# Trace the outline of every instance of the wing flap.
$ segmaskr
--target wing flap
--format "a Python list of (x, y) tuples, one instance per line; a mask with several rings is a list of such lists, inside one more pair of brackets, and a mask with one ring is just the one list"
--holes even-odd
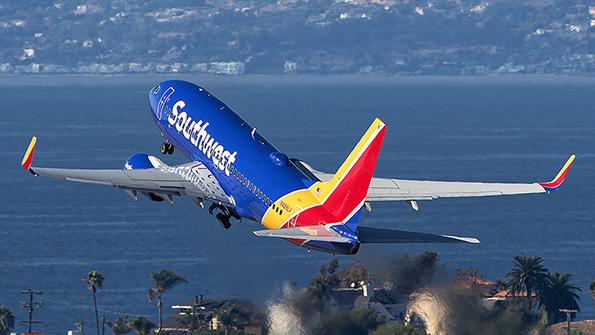
[[(371, 201), (417, 200), (429, 200), (438, 198), (461, 197), (470, 197), (493, 196), (522, 194), (541, 193), (545, 192), (544, 188), (537, 183), (528, 184), (514, 183), (489, 183), (467, 182), (425, 181), (374, 178), (367, 194), (366, 200)], [(379, 186), (386, 183), (388, 179), (394, 185), (393, 187)]]
[(481, 242), (478, 239), (470, 237), (463, 237), (425, 233), (386, 229), (360, 226), (356, 229), (361, 243), (469, 243), (476, 244)]

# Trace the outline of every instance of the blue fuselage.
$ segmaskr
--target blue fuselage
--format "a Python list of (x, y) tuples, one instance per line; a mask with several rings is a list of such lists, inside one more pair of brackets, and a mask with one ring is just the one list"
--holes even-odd
[(309, 186), (314, 182), (292, 163), (243, 119), (205, 89), (192, 83), (176, 80), (161, 82), (150, 91), (149, 97), (153, 119), (164, 137), (190, 160), (202, 163), (209, 169), (227, 194), (233, 197), (236, 212), (243, 217), (260, 222), (270, 204), (287, 193)]

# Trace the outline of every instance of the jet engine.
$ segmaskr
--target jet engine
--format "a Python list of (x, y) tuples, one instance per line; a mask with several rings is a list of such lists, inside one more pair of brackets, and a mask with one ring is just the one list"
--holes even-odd
[[(168, 166), (158, 158), (144, 153), (136, 153), (128, 158), (124, 166), (126, 170), (145, 169), (156, 168)], [(170, 195), (152, 192), (141, 192), (144, 196), (153, 201), (160, 202), (167, 200), (168, 202), (173, 203), (172, 199)]]

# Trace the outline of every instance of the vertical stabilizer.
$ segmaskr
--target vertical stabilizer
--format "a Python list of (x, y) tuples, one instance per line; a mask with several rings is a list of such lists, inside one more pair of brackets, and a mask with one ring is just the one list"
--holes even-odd
[[(375, 120), (337, 171), (331, 180), (314, 184), (310, 187), (310, 191), (317, 197), (321, 204), (320, 209), (332, 215), (330, 219), (337, 223), (344, 223), (354, 230), (359, 216), (358, 213), (364, 203), (373, 174), (386, 130), (386, 125), (378, 118)], [(313, 215), (318, 215), (321, 213), (310, 213)], [(308, 215), (308, 213), (303, 213), (300, 215)]]

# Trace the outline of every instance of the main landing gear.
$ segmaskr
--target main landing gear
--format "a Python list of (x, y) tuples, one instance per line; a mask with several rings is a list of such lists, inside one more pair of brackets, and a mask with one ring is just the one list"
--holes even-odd
[(228, 229), (231, 227), (230, 218), (230, 217), (225, 215), (222, 213), (218, 213), (216, 216), (217, 219), (220, 224), (224, 229)]
[(221, 226), (225, 229), (229, 229), (231, 226), (230, 219), (233, 218), (240, 220), (241, 218), (234, 210), (229, 208), (222, 205), (217, 204), (213, 203), (208, 209), (211, 216), (215, 210), (220, 211), (215, 216)]
[(172, 155), (174, 151), (174, 145), (168, 142), (164, 142), (161, 146), (160, 151), (163, 154), (167, 154)]

